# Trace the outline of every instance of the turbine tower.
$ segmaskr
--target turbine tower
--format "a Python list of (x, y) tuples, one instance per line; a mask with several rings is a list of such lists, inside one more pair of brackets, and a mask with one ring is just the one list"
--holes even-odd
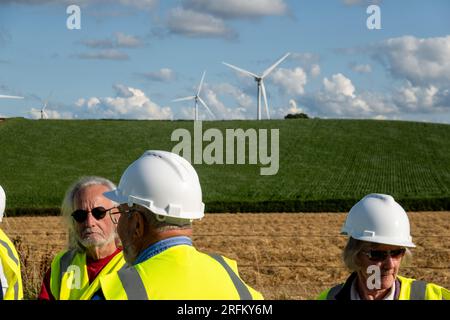
[(213, 118), (215, 118), (214, 114), (211, 111), (207, 105), (199, 95), (200, 95), (201, 90), (206, 72), (207, 71), (204, 71), (198, 88), (197, 93), (195, 96), (190, 96), (172, 100), (174, 102), (184, 101), (193, 100), (195, 101), (194, 108), (194, 120), (198, 122), (198, 102), (200, 102)]
[(266, 90), (264, 84), (264, 78), (268, 76), (276, 67), (290, 55), (289, 51), (281, 58), (271, 66), (264, 71), (262, 75), (258, 75), (249, 71), (240, 68), (230, 64), (223, 62), (223, 64), (231, 68), (236, 70), (241, 73), (245, 74), (245, 75), (253, 77), (257, 84), (257, 119), (261, 121), (261, 95), (263, 96), (265, 105), (266, 114), (268, 119), (270, 119), (269, 110), (267, 99)]

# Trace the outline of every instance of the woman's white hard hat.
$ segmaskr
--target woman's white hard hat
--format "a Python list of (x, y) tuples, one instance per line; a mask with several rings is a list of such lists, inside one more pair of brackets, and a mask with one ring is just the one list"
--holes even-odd
[(403, 208), (396, 202), (392, 196), (383, 194), (377, 194), (373, 193), (366, 196), (353, 206), (349, 212), (346, 220), (342, 229), (341, 234), (347, 235), (358, 240), (383, 244), (407, 247), (415, 247), (410, 234), (410, 224), (407, 214)]

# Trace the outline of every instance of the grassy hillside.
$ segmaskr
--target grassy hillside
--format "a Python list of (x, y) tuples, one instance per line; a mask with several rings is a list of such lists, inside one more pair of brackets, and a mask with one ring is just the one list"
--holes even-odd
[[(424, 123), (359, 120), (314, 120), (226, 121), (204, 122), (203, 129), (218, 128), (225, 134), (225, 129), (248, 128), (280, 129), (280, 161), (278, 174), (271, 176), (260, 176), (260, 165), (196, 165), (202, 185), (207, 212), (242, 211), (335, 211), (346, 210), (364, 195), (373, 192), (387, 193), (392, 195), (410, 210), (432, 209), (437, 210), (450, 208), (450, 126)], [(170, 140), (172, 131), (177, 128), (185, 128), (193, 132), (193, 121), (170, 121), (58, 120), (36, 121), (21, 119), (10, 119), (0, 123), (0, 183), (7, 191), (7, 205), (10, 215), (28, 212), (32, 209), (36, 213), (50, 210), (56, 213), (67, 187), (78, 177), (85, 175), (98, 175), (107, 177), (117, 183), (126, 167), (148, 149), (171, 150), (177, 143)]]

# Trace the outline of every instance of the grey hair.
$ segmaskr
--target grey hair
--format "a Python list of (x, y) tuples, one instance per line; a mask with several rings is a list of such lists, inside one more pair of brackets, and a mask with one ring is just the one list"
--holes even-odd
[[(365, 241), (358, 240), (350, 237), (343, 251), (342, 256), (345, 265), (351, 272), (358, 271), (361, 269), (360, 263), (359, 262), (358, 255), (360, 252), (370, 248), (374, 245), (374, 243)], [(412, 258), (412, 254), (410, 250), (406, 247), (406, 251), (401, 263), (402, 266), (407, 265), (411, 262)]]
[[(116, 189), (116, 185), (108, 179), (102, 177), (94, 176), (85, 176), (80, 178), (71, 185), (66, 192), (64, 199), (61, 206), (61, 216), (63, 216), (68, 226), (69, 231), (68, 248), (69, 250), (74, 249), (83, 253), (86, 249), (77, 239), (74, 219), (71, 216), (76, 207), (76, 202), (78, 193), (88, 187), (96, 185), (101, 185), (106, 187), (110, 190)], [(118, 239), (117, 233), (114, 237)], [(113, 202), (114, 205), (118, 205), (117, 204)]]

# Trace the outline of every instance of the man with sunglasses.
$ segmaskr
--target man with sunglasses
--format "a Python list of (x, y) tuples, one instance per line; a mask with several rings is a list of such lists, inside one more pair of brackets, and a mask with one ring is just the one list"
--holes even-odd
[(109, 180), (96, 176), (92, 177), (84, 177), (77, 181), (68, 189), (63, 202), (61, 211), (68, 224), (69, 238), (68, 248), (56, 256), (45, 276), (38, 299), (43, 300), (75, 300), (80, 299), (92, 290), (97, 290), (99, 286), (99, 277), (119, 270), (125, 263), (120, 247), (115, 225), (109, 217), (109, 213), (117, 212), (116, 204), (103, 196), (103, 193), (115, 189), (115, 185)]
[(415, 248), (410, 235), (410, 226), (408, 217), (405, 211), (391, 196), (382, 194), (369, 194), (351, 208), (341, 233), (350, 236), (343, 253), (343, 259), (346, 266), (352, 273), (345, 283), (336, 286), (321, 293), (317, 299), (322, 300), (450, 300), (450, 291), (433, 283), (428, 283), (400, 276), (398, 274), (401, 263), (410, 259), (411, 254), (408, 248)]
[[(4, 232), (0, 228), (0, 300), (19, 300), (23, 299), (23, 291), (19, 256), (13, 244)], [(1, 185), (0, 187), (0, 222), (2, 222), (6, 201), (6, 195)]]
[(188, 300), (199, 299), (204, 300), (263, 299), (261, 294), (243, 282), (238, 273), (236, 262), (217, 254), (207, 254), (199, 251), (195, 248), (191, 239), (192, 233), (192, 220), (204, 218), (204, 206), (201, 187), (196, 171), (188, 161), (174, 153), (162, 151), (147, 151), (126, 169), (116, 190), (104, 193), (106, 197), (120, 204), (119, 208), (120, 212), (110, 212), (111, 220), (118, 225), (118, 233), (122, 242), (125, 258), (130, 266), (100, 278), (101, 290), (94, 295), (93, 299), (122, 300)]

